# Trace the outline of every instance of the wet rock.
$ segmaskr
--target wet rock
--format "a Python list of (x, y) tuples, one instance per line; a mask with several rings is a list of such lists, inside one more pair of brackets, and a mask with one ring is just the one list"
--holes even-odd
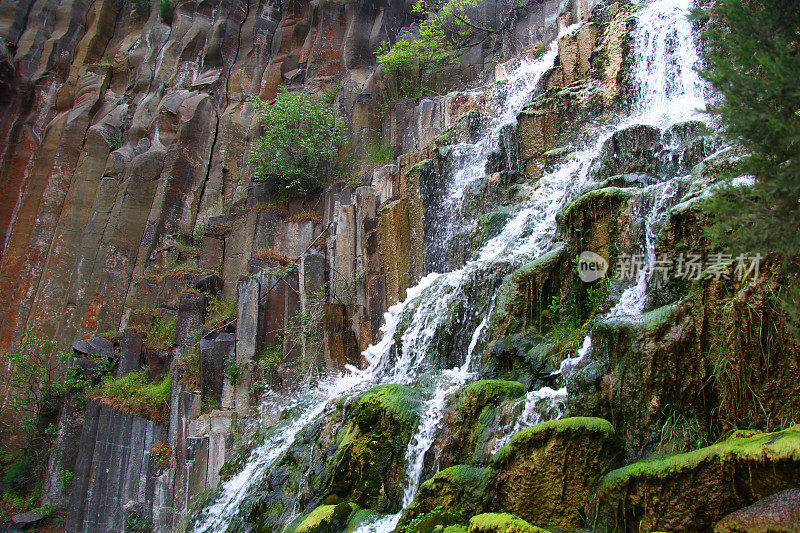
[(542, 423), (521, 431), (494, 455), (489, 465), (492, 473), (487, 489), (489, 497), (488, 510), (511, 513), (531, 523), (564, 528), (580, 527), (583, 523), (583, 510), (596, 483), (614, 462), (620, 450), (616, 434), (610, 423), (603, 419), (574, 417)]
[(391, 511), (397, 506), (405, 477), (406, 464), (405, 453), (412, 430), (416, 427), (421, 403), (415, 391), (409, 387), (391, 384), (376, 387), (359, 397), (349, 425), (335, 454), (331, 460), (327, 472), (329, 493), (338, 496), (340, 500), (353, 502), (382, 512)]
[(344, 530), (350, 519), (359, 509), (357, 505), (350, 503), (342, 503), (335, 505), (324, 505), (319, 507), (304, 517), (294, 530), (294, 533), (331, 533)]
[(598, 527), (631, 532), (645, 530), (680, 530), (703, 531), (710, 530), (715, 523), (733, 511), (782, 490), (795, 487), (800, 474), (800, 425), (783, 431), (771, 433), (740, 432), (724, 442), (690, 452), (648, 461), (641, 461), (613, 471), (605, 476), (587, 508), (590, 522)]
[(99, 337), (88, 339), (75, 341), (72, 345), (73, 350), (77, 353), (86, 356), (113, 359), (115, 356), (113, 343), (107, 339)]
[(490, 473), (489, 469), (462, 465), (458, 465), (443, 470), (422, 484), (411, 505), (405, 510), (397, 527), (401, 530), (411, 533), (423, 533), (431, 530), (436, 526), (464, 523), (472, 516), (480, 512), (485, 508), (487, 496), (486, 490)]
[(44, 508), (39, 508), (24, 513), (16, 514), (11, 517), (11, 521), (14, 526), (25, 528), (43, 520), (49, 516), (49, 514)]
[(788, 489), (772, 495), (744, 508), (727, 515), (714, 526), (714, 533), (790, 533), (800, 531), (800, 489)]

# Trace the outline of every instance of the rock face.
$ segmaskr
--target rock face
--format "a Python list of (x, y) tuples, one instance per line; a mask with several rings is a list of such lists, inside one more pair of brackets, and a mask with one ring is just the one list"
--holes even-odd
[(714, 528), (714, 533), (738, 533), (742, 532), (765, 533), (770, 531), (779, 532), (791, 532), (800, 530), (800, 489), (787, 489), (760, 500), (752, 505), (734, 512), (717, 522)]
[[(164, 23), (155, 0), (142, 11), (117, 0), (0, 0), (0, 301), (0, 354), (30, 329), (74, 350), (85, 375), (114, 364), (118, 380), (144, 368), (170, 386), (169, 411), (159, 423), (97, 402), (70, 402), (62, 409), (41, 502), (65, 509), (66, 531), (124, 531), (131, 522), (165, 533), (190, 528), (189, 506), (245, 465), (250, 449), (237, 438), (252, 429), (252, 447), (275, 437), (298, 404), (307, 376), (366, 366), (362, 351), (380, 338), (384, 312), (427, 274), (456, 269), (499, 233), (546, 172), (576, 158), (584, 143), (625, 111), (633, 7), (623, 2), (488, 0), (473, 8), (474, 22), (500, 31), (464, 50), (458, 63), (438, 69), (412, 69), (411, 80), (434, 91), (414, 100), (397, 100), (401, 79), (375, 65), (375, 52), (414, 22), (405, 0), (285, 2), (274, 0), (177, 0), (173, 22)], [(798, 346), (770, 297), (791, 281), (774, 260), (765, 260), (760, 280), (745, 283), (710, 277), (693, 283), (655, 278), (638, 317), (608, 316), (611, 302), (631, 286), (618, 281), (577, 282), (574, 260), (585, 249), (607, 258), (610, 278), (626, 255), (652, 245), (655, 254), (693, 252), (712, 257), (704, 235), (704, 194), (737, 163), (693, 122), (663, 128), (639, 125), (621, 129), (606, 140), (591, 164), (590, 185), (557, 214), (554, 246), (527, 264), (504, 262), (463, 282), (467, 298), (444, 310), (453, 320), (428, 331), (437, 346), (433, 371), (462, 365), (459, 356), (474, 349), (474, 381), (449, 395), (422, 466), (420, 489), (398, 523), (404, 532), (531, 532), (596, 527), (599, 531), (671, 529), (732, 531), (777, 528), (796, 520), (796, 493), (787, 492), (800, 477), (797, 427), (784, 430), (800, 394)], [(381, 514), (398, 512), (408, 472), (407, 451), (430, 399), (422, 383), (384, 384), (325, 404), (323, 416), (302, 428), (238, 505), (230, 530), (352, 531)], [(322, 193), (277, 202), (270, 183), (253, 183), (248, 144), (261, 133), (250, 96), (270, 100), (283, 88), (335, 95), (334, 105), (347, 117), (351, 152), (359, 165), (345, 181), (330, 183)], [(482, 176), (467, 187), (462, 213), (445, 213), (444, 186), (463, 143), (475, 143), (495, 110), (492, 101), (521, 58), (540, 55), (564, 25), (586, 23), (557, 42), (558, 58), (532, 93), (515, 126), (506, 126)], [(536, 398), (536, 389), (561, 399), (545, 415), (559, 420), (534, 425), (504, 440)], [(663, 458), (672, 444), (684, 451), (715, 440), (697, 427), (735, 428), (745, 421), (772, 433), (740, 434), (713, 446)], [(639, 214), (664, 198), (667, 180), (676, 195), (657, 226), (646, 228)], [(449, 215), (477, 221), (445, 236), (440, 227)], [(376, 147), (391, 152), (384, 165), (367, 161)], [(8, 364), (0, 366), (0, 404), (5, 403)], [(587, 334), (593, 343), (586, 357), (574, 357)], [(446, 328), (481, 329), (471, 340)], [(479, 327), (476, 310), (491, 314)]]
[(167, 436), (164, 426), (134, 415), (114, 412), (110, 407), (90, 401), (84, 416), (80, 445), (74, 465), (62, 462), (61, 468), (75, 472), (69, 491), (69, 512), (66, 529), (70, 531), (121, 531), (123, 527), (123, 507), (130, 502), (152, 502), (163, 481), (158, 475), (165, 465), (151, 458), (151, 448)]

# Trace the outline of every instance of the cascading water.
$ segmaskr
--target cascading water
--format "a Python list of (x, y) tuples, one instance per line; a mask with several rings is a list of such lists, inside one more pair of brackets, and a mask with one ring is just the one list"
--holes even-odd
[[(412, 502), (422, 480), (424, 457), (436, 437), (448, 397), (476, 377), (470, 366), (474, 355), (479, 351), (494, 307), (492, 296), (486, 296), (482, 305), (474, 294), (484, 285), (490, 294), (508, 271), (551, 250), (556, 234), (556, 215), (591, 182), (590, 170), (603, 145), (615, 131), (640, 123), (663, 127), (697, 117), (696, 110), (704, 105), (705, 87), (692, 69), (697, 61), (690, 23), (685, 19), (691, 0), (656, 0), (642, 9), (634, 36), (635, 60), (632, 73), (638, 84), (638, 96), (631, 117), (603, 131), (596, 144), (542, 177), (525, 205), (505, 226), (499, 235), (488, 241), (471, 261), (455, 271), (429, 274), (408, 291), (406, 300), (391, 307), (386, 313), (381, 340), (362, 353), (367, 364), (365, 369), (349, 368), (345, 374), (326, 380), (287, 408), (294, 416), (286, 416), (269, 430), (269, 437), (252, 451), (244, 469), (224, 483), (215, 502), (204, 509), (195, 521), (194, 532), (227, 531), (248, 494), (265, 481), (271, 466), (284, 454), (306, 426), (335, 410), (335, 399), (354, 396), (383, 383), (413, 384), (426, 372), (431, 377), (417, 428), (407, 447), (405, 480), (399, 512), (362, 525), (360, 533), (393, 531), (404, 509)], [(502, 128), (513, 123), (524, 105), (529, 102), (540, 76), (553, 65), (556, 55), (555, 42), (539, 60), (522, 64), (513, 74), (498, 105), (498, 113), (477, 143), (455, 146), (454, 153), (458, 154), (445, 199), (447, 213), (456, 213), (470, 182), (484, 178), (488, 155), (498, 148)], [(591, 338), (587, 336), (576, 354), (562, 362), (556, 374), (562, 382), (559, 388), (544, 387), (527, 393), (521, 416), (499, 436), (498, 445), (526, 426), (565, 415), (567, 391), (564, 382), (572, 368), (591, 353)], [(644, 216), (648, 230), (672, 205), (676, 190), (667, 182), (654, 187), (662, 196)], [(636, 283), (622, 294), (627, 303), (615, 312), (641, 313), (644, 298), (628, 292), (638, 290)], [(437, 240), (445, 250), (460, 222), (450, 217)], [(650, 254), (654, 234), (647, 232), (646, 254)], [(289, 523), (296, 515), (285, 517), (284, 523)]]
[[(542, 188), (537, 201), (523, 211), (504, 232), (487, 243), (478, 259), (457, 270), (443, 274), (433, 273), (426, 276), (414, 287), (408, 290), (406, 299), (388, 309), (381, 331), (381, 341), (369, 347), (363, 354), (368, 366), (363, 370), (352, 367), (343, 375), (324, 381), (304, 399), (296, 401), (293, 407), (301, 412), (292, 420), (284, 420), (274, 427), (262, 445), (254, 449), (244, 469), (224, 483), (216, 501), (204, 509), (195, 522), (195, 532), (225, 531), (249, 491), (263, 481), (271, 464), (287, 450), (302, 429), (329, 409), (334, 399), (359, 393), (382, 383), (408, 384), (414, 382), (431, 354), (431, 345), (440, 331), (455, 326), (448, 310), (465, 303), (466, 287), (478, 279), (485, 265), (502, 255), (516, 256), (532, 252), (540, 240), (538, 232), (547, 225), (550, 235), (554, 234), (556, 208), (564, 204), (568, 187), (565, 179), (556, 180)], [(537, 61), (522, 64), (509, 79), (498, 113), (487, 133), (474, 145), (461, 145), (466, 157), (460, 159), (446, 195), (451, 206), (460, 199), (467, 184), (484, 176), (488, 155), (496, 149), (500, 130), (515, 121), (517, 114), (529, 100), (541, 75), (553, 64), (557, 52), (555, 44)], [(443, 373), (437, 386), (426, 403), (420, 427), (409, 445), (408, 458), (415, 460), (430, 446), (445, 398), (469, 379), (469, 357), (465, 356), (462, 365)], [(404, 489), (403, 508), (410, 503), (420, 483), (421, 465), (411, 465)], [(487, 319), (485, 312), (483, 322), (470, 337), (465, 351), (473, 354)], [(468, 305), (463, 320), (475, 326), (477, 312)], [(530, 237), (535, 242), (517, 250), (516, 241)], [(399, 519), (398, 515), (388, 518), (388, 524)]]
[[(664, 129), (689, 121), (708, 121), (703, 112), (712, 91), (696, 72), (699, 62), (692, 25), (688, 18), (693, 0), (656, 0), (643, 8), (637, 15), (637, 23), (633, 35), (634, 48), (632, 74), (636, 96), (630, 116), (600, 136), (591, 156), (596, 157), (600, 149), (615, 132), (637, 125), (646, 125)], [(655, 247), (657, 230), (664, 221), (670, 208), (679, 201), (680, 185), (692, 179), (690, 175), (680, 175), (645, 188), (639, 195), (651, 199), (637, 214), (644, 226), (645, 238), (641, 267), (634, 283), (624, 290), (608, 316), (639, 315), (644, 311), (649, 284), (656, 259)], [(586, 335), (575, 357), (565, 359), (557, 372), (561, 377), (562, 386), (556, 389), (545, 387), (530, 392), (526, 395), (522, 412), (512, 427), (501, 428), (501, 435), (492, 450), (497, 451), (517, 432), (543, 421), (563, 416), (566, 410), (567, 389), (566, 382), (571, 371), (590, 355), (592, 347), (591, 335)], [(673, 155), (668, 146), (662, 155), (665, 159)]]

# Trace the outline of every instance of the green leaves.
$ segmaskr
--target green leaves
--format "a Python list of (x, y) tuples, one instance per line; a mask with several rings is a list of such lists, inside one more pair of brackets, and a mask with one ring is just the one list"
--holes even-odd
[(457, 50), (460, 43), (472, 33), (474, 27), (469, 24), (466, 18), (466, 12), (468, 8), (477, 6), (479, 0), (448, 0), (443, 3), (418, 0), (411, 12), (426, 19), (419, 26), (418, 33), (407, 32), (390, 47), (386, 42), (378, 51), (377, 60), (387, 72), (407, 71), (415, 65), (426, 66), (431, 64), (453, 62), (457, 61)]
[(277, 196), (284, 197), (317, 193), (334, 176), (341, 166), (337, 160), (339, 152), (346, 140), (344, 122), (331, 101), (323, 101), (315, 98), (306, 92), (289, 92), (284, 87), (271, 104), (255, 99), (260, 124), (264, 131), (264, 135), (251, 143), (251, 161), (256, 167), (256, 181), (269, 181), (275, 184)]

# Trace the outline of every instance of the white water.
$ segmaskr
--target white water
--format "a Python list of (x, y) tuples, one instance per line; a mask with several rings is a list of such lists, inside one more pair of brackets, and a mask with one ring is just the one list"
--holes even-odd
[[(205, 509), (194, 531), (225, 531), (252, 487), (262, 483), (270, 466), (289, 448), (301, 430), (332, 408), (337, 398), (362, 392), (382, 383), (414, 384), (424, 369), (431, 370), (430, 351), (438, 333), (449, 328), (475, 327), (461, 365), (439, 373), (435, 388), (424, 403), (419, 425), (412, 437), (406, 453), (407, 466), (400, 513), (386, 516), (360, 528), (359, 533), (392, 531), (417, 492), (422, 479), (425, 455), (434, 441), (448, 397), (474, 377), (470, 372), (471, 360), (490, 318), (491, 310), (469, 309), (468, 317), (455, 324), (449, 310), (467, 301), (467, 295), (480, 275), (501, 261), (518, 265), (550, 250), (556, 233), (556, 214), (585, 188), (593, 159), (613, 132), (639, 122), (661, 127), (697, 117), (697, 108), (703, 107), (705, 89), (693, 69), (697, 59), (689, 22), (684, 19), (690, 5), (689, 0), (657, 0), (641, 10), (634, 38), (635, 50), (634, 78), (639, 82), (639, 97), (632, 117), (602, 133), (596, 145), (542, 178), (526, 205), (499, 234), (481, 249), (476, 259), (451, 272), (430, 274), (408, 291), (406, 300), (387, 310), (381, 340), (362, 353), (367, 363), (365, 370), (349, 367), (346, 373), (323, 382), (292, 407), (300, 412), (294, 419), (282, 421), (265, 442), (254, 450), (243, 470), (224, 484), (216, 502)], [(446, 198), (450, 211), (457, 209), (470, 182), (484, 177), (487, 154), (497, 149), (501, 128), (515, 121), (520, 110), (528, 102), (540, 76), (554, 63), (555, 45), (538, 61), (522, 64), (509, 81), (506, 96), (485, 135), (475, 144), (456, 147), (460, 156)], [(527, 393), (520, 418), (499, 439), (501, 445), (526, 426), (565, 415), (567, 392), (566, 385), (556, 389), (546, 387)], [(592, 344), (588, 335), (576, 355), (563, 361), (558, 372), (564, 377), (590, 353)], [(637, 290), (638, 283), (623, 293), (625, 312), (640, 313), (644, 298), (627, 292)], [(449, 221), (444, 242), (452, 238), (456, 221)], [(662, 217), (670, 196), (664, 196), (664, 202), (653, 212)], [(647, 249), (653, 241), (653, 234), (647, 233)]]
[[(619, 123), (614, 132), (640, 123), (665, 129), (670, 126), (691, 120), (707, 121), (703, 112), (711, 90), (695, 71), (699, 61), (691, 24), (687, 17), (692, 7), (692, 0), (657, 0), (647, 5), (636, 15), (637, 24), (633, 34), (634, 47), (632, 75), (637, 87), (637, 98), (630, 116)], [(656, 235), (657, 228), (666, 219), (669, 209), (678, 201), (678, 183), (688, 177), (682, 176), (648, 187), (640, 194), (655, 197), (653, 204), (637, 214), (644, 219), (645, 234), (644, 263), (634, 283), (624, 291), (608, 316), (639, 315), (644, 311), (649, 282), (654, 274)], [(557, 389), (546, 387), (529, 392), (526, 396), (522, 413), (511, 428), (500, 428), (504, 435), (497, 440), (493, 452), (497, 450), (509, 441), (512, 436), (523, 429), (544, 421), (563, 416), (566, 409), (567, 389), (565, 385)], [(564, 359), (555, 375), (561, 375), (564, 384), (571, 371), (590, 355), (592, 346), (591, 335), (586, 335), (575, 357)], [(613, 131), (601, 135), (594, 149), (593, 157), (610, 136)]]
[[(513, 256), (539, 247), (532, 244), (515, 251), (514, 242), (526, 236), (537, 244), (540, 240), (537, 231), (546, 228), (549, 235), (555, 232), (555, 215), (559, 209), (552, 204), (565, 205), (568, 176), (564, 176), (540, 187), (536, 201), (512, 221), (507, 229), (486, 245), (478, 260), (468, 263), (461, 269), (443, 274), (433, 273), (426, 276), (414, 287), (408, 290), (406, 299), (390, 308), (385, 315), (379, 342), (371, 346), (362, 354), (368, 365), (364, 370), (349, 366), (346, 373), (321, 383), (308, 397), (294, 403), (302, 411), (298, 417), (276, 429), (271, 437), (253, 451), (244, 469), (224, 484), (216, 501), (204, 510), (195, 528), (197, 532), (224, 531), (251, 488), (262, 482), (269, 468), (290, 446), (301, 430), (331, 407), (337, 398), (358, 393), (383, 383), (413, 384), (422, 369), (437, 330), (449, 327), (447, 310), (459, 299), (464, 297), (463, 285), (501, 254)], [(508, 83), (507, 98), (501, 103), (498, 115), (489, 131), (478, 143), (483, 148), (477, 151), (460, 166), (450, 187), (448, 198), (457, 199), (469, 182), (483, 176), (487, 157), (496, 144), (496, 139), (502, 127), (512, 122), (529, 99), (541, 74), (554, 63), (556, 52), (555, 43), (548, 52), (536, 62), (524, 63), (514, 72)], [(412, 501), (421, 480), (423, 456), (433, 442), (446, 399), (470, 378), (469, 368), (470, 358), (488, 321), (487, 314), (473, 335), (462, 366), (442, 372), (437, 388), (425, 403), (418, 430), (412, 438), (407, 453), (409, 463), (402, 504), (403, 509)], [(402, 333), (399, 345), (394, 341), (404, 317), (413, 315), (413, 320)], [(381, 523), (386, 525), (399, 519), (399, 514), (385, 518)]]

